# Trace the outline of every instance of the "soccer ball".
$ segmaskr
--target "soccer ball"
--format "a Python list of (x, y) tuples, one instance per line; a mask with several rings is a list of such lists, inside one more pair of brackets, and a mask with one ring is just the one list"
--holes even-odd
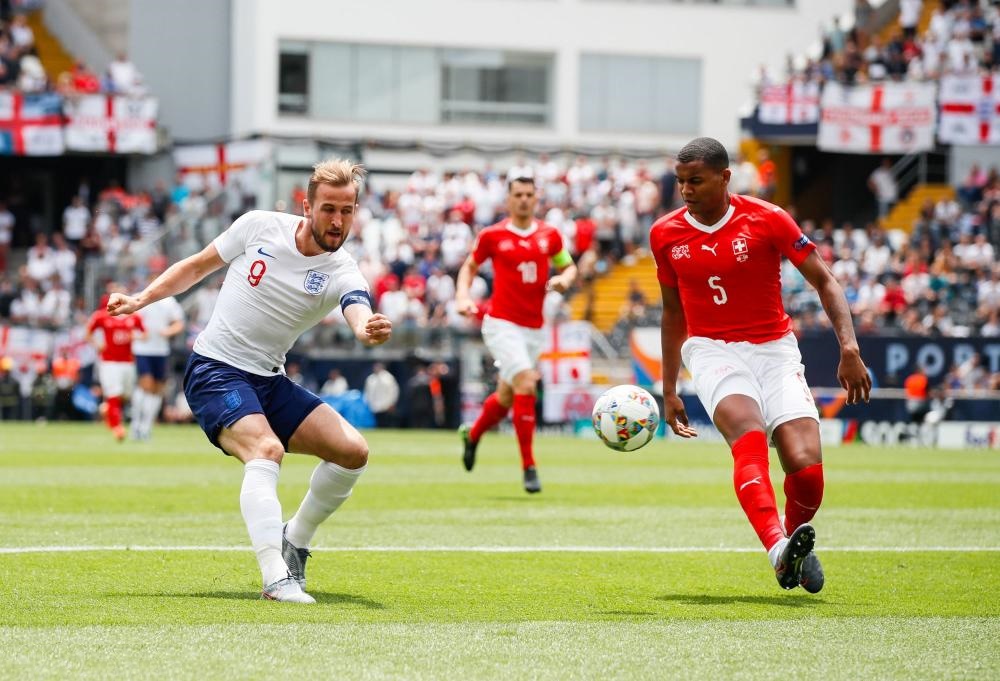
[(652, 439), (659, 425), (660, 415), (656, 402), (650, 393), (640, 387), (632, 385), (619, 385), (608, 390), (597, 399), (593, 408), (592, 421), (594, 429), (600, 439), (610, 448), (619, 451), (633, 451), (642, 447)]

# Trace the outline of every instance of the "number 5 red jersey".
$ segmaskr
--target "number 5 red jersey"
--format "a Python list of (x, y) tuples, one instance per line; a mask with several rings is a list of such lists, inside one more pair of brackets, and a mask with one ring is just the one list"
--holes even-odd
[(684, 207), (661, 218), (652, 227), (650, 241), (657, 268), (658, 280), (665, 286), (677, 288), (686, 319), (688, 334), (730, 342), (762, 343), (780, 338), (792, 330), (792, 323), (782, 304), (780, 272), (782, 255), (798, 267), (816, 247), (783, 209), (764, 201), (739, 195), (730, 195), (730, 208), (715, 225), (701, 225)]

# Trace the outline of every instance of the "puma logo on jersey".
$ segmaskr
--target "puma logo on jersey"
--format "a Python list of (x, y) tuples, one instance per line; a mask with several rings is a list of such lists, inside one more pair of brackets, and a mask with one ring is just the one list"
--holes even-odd
[(718, 243), (714, 244), (716, 245), (710, 246), (703, 244), (701, 245), (701, 249), (707, 251), (712, 252), (713, 256), (717, 255), (716, 250), (715, 250), (718, 245)]

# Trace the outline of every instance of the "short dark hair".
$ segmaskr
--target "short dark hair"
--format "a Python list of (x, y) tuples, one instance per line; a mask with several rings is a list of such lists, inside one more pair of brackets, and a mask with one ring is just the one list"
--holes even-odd
[(533, 187), (535, 187), (535, 181), (534, 177), (528, 176), (519, 176), (517, 177), (508, 178), (507, 185), (508, 194), (510, 192), (514, 183), (518, 183), (529, 184)]
[(712, 169), (721, 171), (729, 167), (729, 156), (724, 146), (717, 139), (706, 137), (699, 137), (686, 144), (677, 155), (677, 163), (688, 163), (700, 161)]

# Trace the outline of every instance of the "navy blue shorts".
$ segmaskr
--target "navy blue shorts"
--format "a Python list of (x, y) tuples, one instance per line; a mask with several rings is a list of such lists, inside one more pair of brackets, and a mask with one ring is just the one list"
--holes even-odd
[(251, 414), (263, 414), (287, 452), (290, 438), (303, 421), (322, 401), (315, 395), (288, 379), (285, 375), (261, 376), (244, 371), (225, 363), (192, 352), (186, 366), (183, 387), (188, 403), (200, 426), (214, 445), (220, 448), (218, 436), (222, 428), (229, 427), (242, 417)]
[(150, 375), (157, 381), (162, 382), (166, 379), (167, 356), (152, 356), (136, 355), (135, 360), (138, 376)]

